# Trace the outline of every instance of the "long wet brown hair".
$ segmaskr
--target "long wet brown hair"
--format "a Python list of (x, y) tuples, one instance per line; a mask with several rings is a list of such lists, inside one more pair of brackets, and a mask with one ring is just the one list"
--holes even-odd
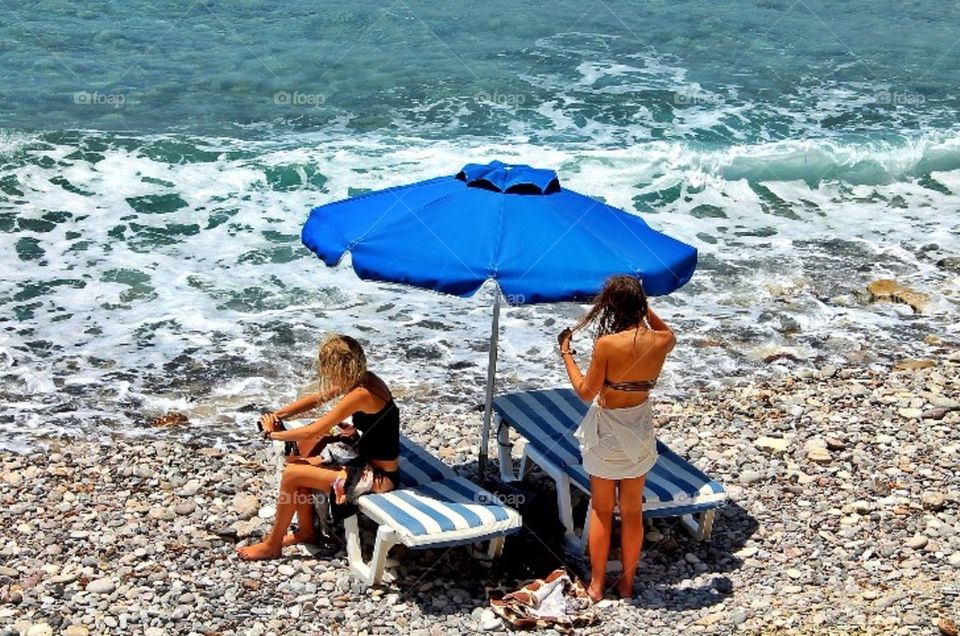
[(596, 327), (596, 338), (625, 331), (645, 321), (648, 313), (647, 297), (640, 280), (629, 275), (619, 275), (609, 278), (596, 298), (592, 307), (580, 320), (573, 330), (577, 331), (593, 323)]
[(352, 337), (336, 333), (332, 333), (327, 336), (320, 345), (317, 358), (317, 367), (320, 377), (320, 390), (336, 389), (341, 394), (345, 394), (364, 381), (367, 371), (367, 364), (365, 354), (362, 347), (358, 341)]

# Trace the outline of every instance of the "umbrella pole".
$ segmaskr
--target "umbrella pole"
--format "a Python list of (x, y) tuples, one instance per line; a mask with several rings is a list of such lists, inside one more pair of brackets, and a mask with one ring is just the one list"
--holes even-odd
[(501, 295), (498, 285), (494, 285), (494, 298), (491, 337), (489, 352), (487, 382), (486, 390), (478, 467), (479, 476), (482, 481), (484, 475), (488, 457), (488, 450), (490, 427), (492, 415), (492, 404), (494, 389), (498, 350), (499, 322)]

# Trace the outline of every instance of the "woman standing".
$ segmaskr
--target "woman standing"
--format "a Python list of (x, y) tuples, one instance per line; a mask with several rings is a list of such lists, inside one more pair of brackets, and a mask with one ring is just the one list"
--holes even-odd
[(656, 464), (657, 454), (649, 396), (666, 358), (676, 343), (674, 334), (649, 307), (642, 283), (632, 276), (616, 276), (609, 279), (586, 315), (579, 321), (574, 330), (594, 324), (596, 335), (590, 366), (585, 376), (581, 371), (570, 347), (573, 331), (566, 328), (558, 337), (561, 354), (571, 383), (580, 398), (593, 403), (576, 432), (585, 468), (591, 479), (591, 508), (588, 542), (592, 576), (587, 593), (597, 602), (603, 597), (605, 586), (604, 576), (611, 539), (614, 505), (619, 507), (621, 518), (621, 545), (623, 573), (615, 588), (621, 598), (632, 597), (634, 578), (643, 544), (642, 500), (646, 473)]
[[(321, 392), (301, 399), (260, 418), (266, 437), (273, 440), (298, 442), (299, 455), (290, 457), (282, 475), (275, 522), (271, 531), (262, 543), (238, 548), (238, 554), (244, 561), (278, 558), (285, 545), (314, 542), (312, 491), (335, 492), (337, 503), (343, 504), (366, 492), (384, 492), (395, 488), (398, 482), (400, 444), (399, 431), (399, 411), (386, 384), (366, 368), (366, 359), (361, 345), (348, 335), (332, 334), (320, 346), (317, 362), (321, 381)], [(347, 467), (332, 465), (317, 454), (331, 429), (352, 416), (352, 425), (341, 431), (341, 440), (349, 440), (351, 459)], [(281, 420), (310, 410), (339, 396), (343, 396), (328, 412), (308, 426), (290, 430), (277, 430)], [(285, 534), (296, 512), (299, 528), (296, 534)]]

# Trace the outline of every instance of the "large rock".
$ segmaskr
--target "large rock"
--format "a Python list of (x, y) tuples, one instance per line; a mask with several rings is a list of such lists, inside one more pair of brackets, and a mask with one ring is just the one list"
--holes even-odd
[(960, 257), (946, 257), (940, 260), (936, 263), (939, 268), (949, 272), (960, 274)]
[(891, 279), (879, 279), (872, 282), (867, 285), (867, 292), (869, 293), (871, 301), (887, 301), (892, 300), (892, 296), (893, 292), (900, 288), (899, 283)]
[(189, 515), (193, 513), (196, 509), (196, 504), (192, 500), (188, 500), (175, 505), (174, 512), (178, 515)]
[(258, 514), (260, 507), (259, 499), (255, 495), (246, 493), (238, 493), (233, 500), (233, 508), (238, 518), (245, 520), (253, 517)]
[(894, 363), (894, 368), (897, 370), (917, 370), (936, 366), (936, 361), (929, 359), (904, 359)]
[(894, 293), (892, 297), (894, 301), (905, 304), (911, 307), (915, 313), (922, 313), (928, 305), (930, 299), (928, 295), (923, 293), (907, 289), (903, 289)]
[(502, 627), (501, 619), (490, 609), (484, 609), (481, 614), (479, 624), (482, 631), (491, 631), (496, 630)]
[(879, 279), (868, 284), (867, 288), (871, 301), (889, 301), (907, 304), (917, 313), (921, 313), (929, 303), (929, 295), (905, 287), (891, 279)]
[(201, 486), (201, 482), (196, 479), (191, 479), (181, 488), (177, 492), (178, 496), (188, 497), (192, 497), (200, 490)]
[(92, 580), (85, 588), (87, 592), (95, 594), (111, 594), (115, 589), (115, 584), (111, 579), (105, 578)]
[(926, 509), (934, 511), (942, 510), (945, 506), (946, 500), (944, 494), (934, 491), (927, 491), (922, 494), (921, 499), (922, 506)]
[(783, 438), (778, 438), (763, 436), (755, 440), (754, 444), (757, 448), (774, 454), (782, 454), (790, 447), (790, 440)]
[(186, 425), (189, 421), (187, 416), (182, 413), (174, 411), (172, 411), (154, 419), (151, 423), (151, 427), (178, 427)]

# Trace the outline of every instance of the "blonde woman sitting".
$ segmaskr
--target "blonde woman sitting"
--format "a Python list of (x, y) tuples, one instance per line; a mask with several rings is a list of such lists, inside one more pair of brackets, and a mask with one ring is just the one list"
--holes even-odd
[[(366, 367), (366, 359), (362, 347), (354, 338), (334, 333), (325, 339), (320, 347), (317, 359), (322, 391), (305, 397), (261, 418), (261, 424), (268, 439), (296, 442), (299, 454), (289, 457), (283, 472), (273, 528), (263, 541), (254, 545), (238, 548), (238, 555), (245, 560), (278, 559), (284, 546), (315, 541), (311, 491), (334, 492), (336, 505), (348, 505), (365, 492), (386, 492), (398, 486), (399, 430), (399, 410), (387, 385)], [(282, 431), (282, 420), (310, 410), (339, 397), (338, 402), (325, 414), (308, 426)], [(341, 437), (328, 436), (333, 427), (347, 419), (352, 417), (352, 426), (341, 427)], [(298, 519), (297, 533), (286, 534), (295, 513)], [(339, 517), (348, 516), (341, 507)]]

